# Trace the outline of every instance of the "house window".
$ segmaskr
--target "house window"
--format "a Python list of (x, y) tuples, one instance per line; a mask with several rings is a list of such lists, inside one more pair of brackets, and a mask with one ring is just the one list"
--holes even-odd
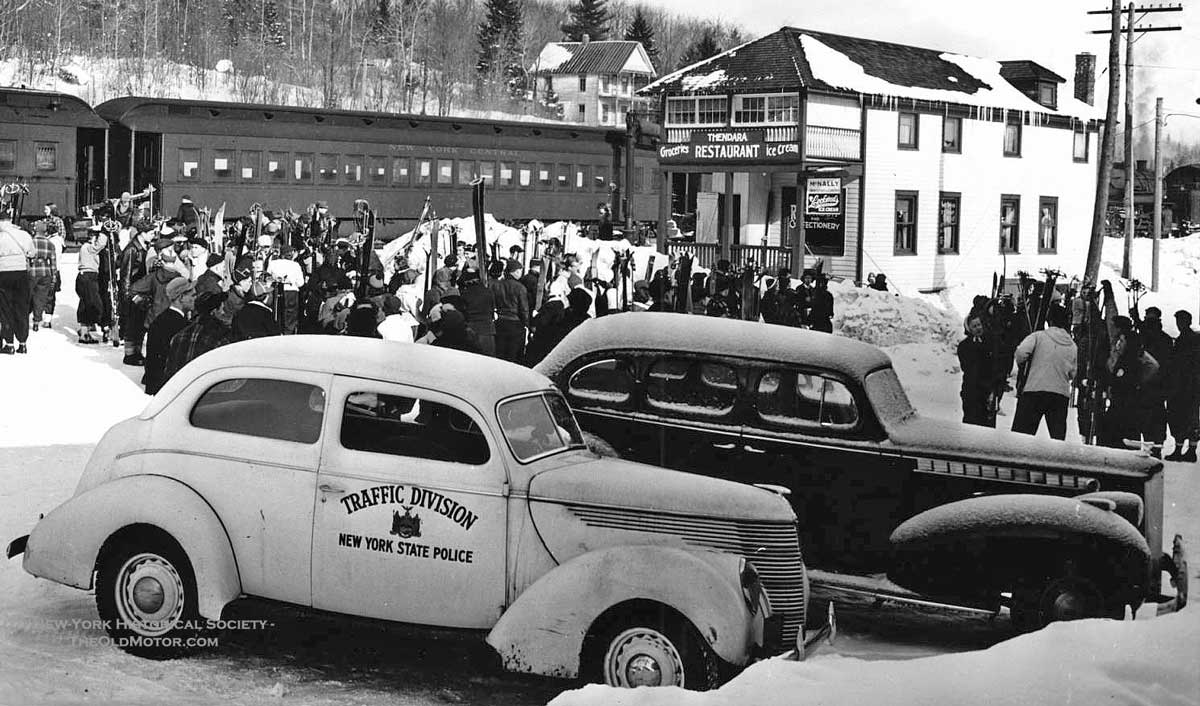
[(630, 80), (628, 76), (621, 76), (621, 93), (626, 95), (630, 93)]
[(735, 124), (760, 123), (766, 121), (766, 97), (754, 97), (738, 96), (736, 100), (734, 119)]
[(1057, 227), (1058, 197), (1040, 197), (1039, 202), (1039, 253), (1056, 253), (1057, 245)]
[(16, 140), (0, 140), (0, 171), (12, 171), (16, 169)]
[(960, 212), (961, 194), (942, 192), (940, 196), (939, 211), (938, 252), (942, 254), (957, 254), (959, 250)]
[(311, 183), (313, 176), (313, 155), (310, 153), (298, 153), (294, 155), (292, 176), (296, 181), (306, 183)]
[(392, 157), (392, 183), (397, 186), (407, 187), (411, 182), (411, 165), (409, 157)]
[(942, 151), (949, 153), (961, 153), (962, 123), (962, 117), (954, 117), (946, 116), (943, 122), (943, 140)]
[(734, 124), (781, 124), (794, 125), (798, 122), (799, 114), (799, 94), (784, 94), (782, 95), (752, 96), (738, 96), (734, 98)]
[(241, 154), (240, 175), (241, 181), (255, 181), (260, 177), (261, 159), (261, 152), (255, 151), (243, 151)]
[(1015, 195), (1005, 195), (1001, 197), (1000, 214), (1000, 251), (1004, 253), (1019, 253), (1019, 215), (1020, 197)]
[(57, 167), (57, 162), (56, 155), (57, 145), (50, 143), (37, 143), (35, 147), (35, 167), (37, 171), (55, 171)]
[(797, 124), (799, 117), (799, 95), (789, 95), (769, 96), (767, 100), (767, 116), (766, 120), (768, 123)]
[(1021, 131), (1022, 125), (1018, 122), (1010, 122), (1005, 125), (1004, 148), (1004, 156), (1011, 157), (1017, 157), (1021, 156)]
[(577, 109), (578, 121), (583, 122), (586, 118), (586, 104), (578, 104)]
[(548, 75), (545, 77), (546, 81), (545, 86), (547, 92), (553, 92), (553, 75)]
[(918, 149), (918, 117), (916, 113), (909, 113), (899, 112), (898, 129), (898, 147), (901, 149), (909, 149), (913, 150)]
[(694, 99), (688, 98), (669, 98), (667, 102), (667, 111), (666, 120), (668, 125), (689, 125), (695, 123), (695, 108)]
[(1038, 102), (1042, 105), (1056, 110), (1056, 91), (1057, 87), (1054, 83), (1044, 82), (1040, 82), (1038, 88)]
[(697, 99), (697, 123), (703, 125), (725, 125), (728, 120), (728, 112), (727, 99), (723, 97), (703, 97)]
[[(200, 149), (181, 149), (179, 150), (180, 172), (180, 180), (197, 180), (199, 177), (200, 153)], [(0, 168), (3, 168), (3, 142), (0, 142)]]
[(581, 74), (578, 76), (579, 88), (579, 92), (585, 92), (587, 89), (587, 77), (585, 74)]
[(599, 77), (600, 85), (600, 92), (604, 94), (611, 92), (612, 82), (610, 75), (602, 75)]
[(895, 201), (895, 226), (894, 255), (915, 255), (917, 251), (916, 233), (917, 221), (917, 193), (909, 191), (897, 191)]
[(1089, 136), (1085, 125), (1075, 126), (1073, 133), (1073, 161), (1087, 163), (1089, 158)]
[(270, 181), (286, 181), (288, 176), (287, 171), (288, 154), (285, 152), (268, 152), (267, 170)]
[(612, 108), (607, 104), (601, 103), (601, 117), (600, 121), (602, 125), (610, 124), (612, 117)]

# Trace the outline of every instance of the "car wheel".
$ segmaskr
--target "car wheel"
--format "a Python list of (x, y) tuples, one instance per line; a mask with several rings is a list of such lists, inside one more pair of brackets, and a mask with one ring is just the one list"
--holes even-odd
[(719, 686), (719, 664), (716, 656), (706, 641), (684, 620), (666, 621), (634, 618), (621, 621), (601, 639), (601, 676), (604, 683), (610, 686), (629, 688), (641, 686), (676, 686), (694, 690), (707, 690)]
[(193, 651), (199, 617), (196, 609), (197, 595), (192, 568), (183, 551), (170, 538), (141, 536), (125, 539), (104, 554), (99, 566), (96, 584), (96, 600), (98, 611), (108, 633), (116, 645), (131, 654), (154, 659), (168, 659)]
[(1053, 622), (1066, 621), (1100, 617), (1113, 617), (1115, 612), (1106, 610), (1103, 595), (1093, 581), (1077, 576), (1061, 576), (1043, 583), (1039, 586), (1030, 586), (1014, 593), (1010, 614), (1014, 626), (1022, 632), (1037, 630)]

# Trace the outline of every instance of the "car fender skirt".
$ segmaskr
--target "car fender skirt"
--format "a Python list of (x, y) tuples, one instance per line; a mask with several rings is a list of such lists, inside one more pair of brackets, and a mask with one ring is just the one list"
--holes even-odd
[[(960, 592), (966, 583), (1037, 568), (1058, 572), (1067, 563), (1069, 571), (1086, 572), (1130, 590), (1132, 583), (1142, 584), (1152, 557), (1146, 539), (1117, 509), (1130, 513), (1136, 508), (1125, 508), (1122, 498), (1082, 496), (1069, 498), (1043, 495), (1015, 494), (972, 498), (936, 507), (906, 520), (892, 532), (893, 565), (888, 578), (912, 590)], [(966, 576), (973, 571), (991, 576)]]
[(583, 642), (595, 621), (610, 608), (629, 601), (652, 601), (669, 607), (687, 618), (722, 660), (738, 666), (745, 665), (762, 641), (764, 615), (748, 610), (739, 583), (739, 558), (733, 555), (660, 546), (616, 546), (583, 554), (551, 570), (523, 592), (501, 617), (487, 637), (487, 642), (498, 652), (507, 670), (568, 678), (579, 677)]
[(225, 605), (241, 594), (241, 584), (231, 545), (225, 529), (210, 506), (191, 488), (175, 480), (155, 475), (141, 475), (121, 478), (93, 488), (72, 498), (42, 518), (29, 535), (22, 566), (29, 574), (82, 589), (91, 589), (99, 553), (106, 540), (121, 529), (134, 525), (150, 525), (167, 533), (181, 546), (192, 566), (197, 585), (198, 611), (204, 617), (218, 620)]

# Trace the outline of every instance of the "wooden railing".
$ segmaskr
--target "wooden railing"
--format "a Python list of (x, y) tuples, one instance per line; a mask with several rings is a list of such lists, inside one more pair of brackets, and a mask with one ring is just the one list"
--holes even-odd
[[(779, 268), (790, 266), (791, 249), (777, 246), (761, 246), (738, 244), (731, 244), (730, 249), (730, 262), (735, 269), (751, 262), (766, 272), (773, 272)], [(673, 258), (681, 254), (693, 254), (695, 264), (711, 270), (720, 258), (719, 244), (710, 243), (671, 242), (668, 245), (668, 252)]]
[(857, 160), (861, 159), (861, 131), (853, 129), (808, 125), (806, 129), (806, 139), (805, 146), (806, 156), (811, 157), (835, 159)]

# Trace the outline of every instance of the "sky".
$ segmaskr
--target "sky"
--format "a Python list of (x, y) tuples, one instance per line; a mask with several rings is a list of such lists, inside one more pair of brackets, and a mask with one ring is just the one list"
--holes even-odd
[[(808, 0), (792, 3), (773, 0), (646, 0), (649, 4), (682, 14), (737, 22), (751, 37), (762, 36), (786, 25), (956, 52), (998, 60), (1032, 59), (1072, 81), (1075, 54), (1087, 51), (1096, 55), (1100, 69), (1107, 65), (1108, 48), (1107, 35), (1091, 35), (1089, 30), (1109, 28), (1108, 15), (1086, 15), (1088, 10), (1106, 10), (1106, 0), (1009, 0), (986, 3), (975, 0)], [(1151, 120), (1139, 129), (1149, 139), (1153, 136), (1154, 97), (1163, 96), (1165, 112), (1200, 114), (1200, 4), (1200, 0), (1185, 0), (1179, 4), (1153, 0), (1142, 5), (1182, 4), (1183, 12), (1148, 13), (1137, 25), (1182, 26), (1183, 31), (1140, 34), (1134, 46), (1135, 126)], [(1173, 116), (1167, 120), (1165, 135), (1200, 142), (1200, 117)], [(1097, 74), (1098, 101), (1105, 100), (1107, 74)]]

